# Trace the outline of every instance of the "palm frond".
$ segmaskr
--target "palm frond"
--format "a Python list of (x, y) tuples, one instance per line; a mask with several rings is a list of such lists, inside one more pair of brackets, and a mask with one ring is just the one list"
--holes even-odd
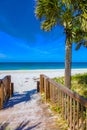
[(82, 40), (84, 41), (79, 42), (76, 46), (75, 50), (79, 50), (82, 45), (87, 48), (87, 41)]
[(54, 25), (55, 26), (57, 23), (57, 21), (56, 20), (52, 18), (53, 19), (49, 19), (42, 22), (42, 24), (41, 28), (46, 31), (50, 31)]
[(35, 14), (38, 19), (41, 19), (41, 28), (46, 31), (50, 31), (52, 28), (52, 27), (57, 25), (58, 24), (64, 26), (65, 30), (65, 33), (68, 34), (69, 38), (70, 36), (72, 40), (72, 44), (73, 42), (77, 43), (77, 48), (81, 47), (80, 46), (80, 45), (84, 45), (85, 47), (85, 42), (84, 43), (80, 41), (86, 41), (87, 41), (87, 4), (86, 0), (77, 0), (79, 1), (75, 0), (74, 1), (72, 0), (36, 0), (36, 3)]

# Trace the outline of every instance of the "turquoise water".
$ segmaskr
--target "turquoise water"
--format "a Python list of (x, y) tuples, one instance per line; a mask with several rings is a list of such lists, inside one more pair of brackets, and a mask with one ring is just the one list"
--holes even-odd
[[(26, 63), (24, 62), (19, 63), (17, 62), (12, 63), (14, 62), (10, 63), (6, 62), (7, 63), (3, 62), (5, 63), (0, 63), (0, 70), (30, 70), (45, 69), (64, 69), (64, 63), (62, 62), (54, 62), (56, 63), (52, 62), (50, 63), (44, 62), (43, 63), (37, 62), (27, 62)], [(72, 68), (87, 68), (87, 62), (75, 62), (73, 63), (72, 64)]]

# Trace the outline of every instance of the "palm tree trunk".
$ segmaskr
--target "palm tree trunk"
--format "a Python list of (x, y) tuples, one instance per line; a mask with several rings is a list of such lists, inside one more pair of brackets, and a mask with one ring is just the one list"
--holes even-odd
[(72, 44), (70, 39), (67, 35), (66, 38), (66, 51), (65, 64), (65, 86), (69, 88), (71, 88), (71, 69), (72, 55)]

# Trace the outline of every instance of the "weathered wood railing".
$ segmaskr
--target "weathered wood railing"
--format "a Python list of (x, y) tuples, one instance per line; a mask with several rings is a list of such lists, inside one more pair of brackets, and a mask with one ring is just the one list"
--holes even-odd
[(7, 76), (2, 79), (0, 79), (0, 109), (4, 108), (3, 107), (4, 102), (5, 102), (12, 96), (13, 92), (13, 83), (11, 83), (11, 76)]
[(60, 84), (56, 82), (44, 75), (40, 75), (40, 93), (45, 93), (45, 97), (46, 101), (50, 100), (52, 103), (56, 103), (61, 112), (61, 115), (67, 122), (70, 130), (87, 130), (87, 99), (86, 99), (74, 92)]

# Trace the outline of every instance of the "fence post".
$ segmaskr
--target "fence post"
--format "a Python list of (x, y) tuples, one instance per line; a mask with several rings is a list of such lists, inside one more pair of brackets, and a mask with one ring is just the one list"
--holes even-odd
[(46, 78), (46, 101), (50, 99), (50, 91), (49, 80), (48, 82), (49, 78)]
[(44, 91), (44, 80), (43, 75), (40, 75), (40, 93), (42, 94)]
[(45, 102), (46, 100), (46, 77), (44, 77), (44, 88), (45, 98)]
[(45, 98), (46, 103), (48, 100), (49, 98), (50, 100), (50, 93), (49, 82), (48, 83), (49, 78), (45, 77), (44, 78), (44, 86)]
[(4, 97), (3, 93), (4, 89), (3, 90), (3, 85), (0, 81), (0, 109), (4, 108), (3, 107), (3, 102), (4, 98), (3, 95)]
[(45, 94), (45, 99), (46, 103), (50, 98), (50, 101), (54, 103), (55, 103), (57, 99), (58, 101), (58, 106), (60, 109), (61, 110), (62, 108), (62, 111), (60, 111), (63, 115), (64, 119), (66, 120), (68, 125), (70, 129), (71, 130), (87, 130), (87, 99), (86, 99), (74, 92), (60, 84), (59, 84), (52, 80), (48, 77), (44, 75), (40, 75), (40, 90), (41, 94), (43, 91)]
[(37, 81), (37, 92), (40, 92), (40, 81)]
[(12, 97), (14, 90), (14, 84), (12, 83), (10, 83), (10, 97)]
[(10, 92), (11, 80), (11, 76), (7, 76), (7, 85), (8, 91), (7, 89), (8, 92), (7, 99), (11, 98), (10, 97)]

